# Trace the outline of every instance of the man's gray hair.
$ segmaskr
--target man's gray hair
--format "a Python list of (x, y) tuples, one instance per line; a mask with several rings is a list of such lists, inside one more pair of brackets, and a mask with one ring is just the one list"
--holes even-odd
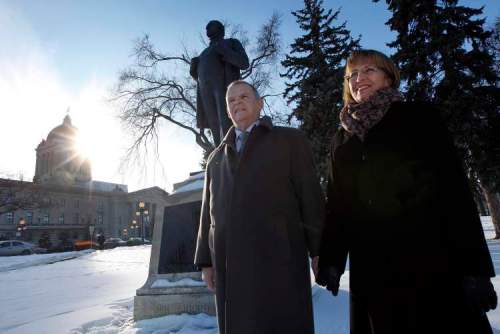
[(232, 82), (231, 82), (228, 87), (226, 91), (226, 100), (227, 98), (227, 93), (231, 87), (238, 85), (246, 85), (251, 88), (254, 93), (255, 96), (258, 100), (260, 97), (260, 95), (257, 89), (250, 83), (246, 81), (242, 80), (236, 80)]

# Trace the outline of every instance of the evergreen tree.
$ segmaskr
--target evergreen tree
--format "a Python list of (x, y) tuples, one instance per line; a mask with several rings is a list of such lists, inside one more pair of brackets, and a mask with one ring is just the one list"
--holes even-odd
[(500, 17), (497, 16), (494, 25), (491, 30), (492, 34), (488, 39), (486, 43), (485, 48), (493, 56), (494, 60), (494, 65), (497, 76), (500, 75)]
[(500, 188), (500, 142), (498, 128), (500, 115), (498, 105), (499, 100), (498, 73), (494, 68), (495, 57), (488, 47), (492, 33), (483, 29), (484, 19), (476, 18), (482, 14), (482, 10), (458, 5), (458, 0), (386, 0), (393, 15), (387, 23), (392, 30), (398, 33), (396, 40), (387, 45), (396, 49), (393, 59), (401, 70), (402, 78), (406, 85), (406, 97), (410, 100), (425, 100), (433, 102), (442, 108), (445, 118), (470, 178), (473, 182), (477, 180), (487, 199), (498, 237), (500, 237), (500, 204), (495, 194)]
[(280, 75), (287, 79), (284, 96), (289, 104), (293, 104), (294, 108), (290, 118), (295, 117), (300, 123), (300, 129), (306, 133), (311, 142), (315, 161), (322, 181), (326, 180), (327, 166), (327, 158), (330, 141), (339, 123), (338, 114), (342, 107), (343, 62), (354, 48), (359, 48), (359, 39), (352, 39), (345, 22), (335, 27), (333, 23), (339, 15), (339, 11), (324, 10), (322, 0), (304, 0), (304, 8), (293, 12), (297, 22), (305, 34), (295, 39), (291, 46), (291, 50), (282, 63), (286, 71)]

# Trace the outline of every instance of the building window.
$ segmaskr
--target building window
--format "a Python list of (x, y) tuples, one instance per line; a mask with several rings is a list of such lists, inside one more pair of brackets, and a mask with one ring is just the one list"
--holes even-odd
[(64, 224), (64, 213), (60, 214), (60, 215), (58, 219), (59, 224)]
[(75, 208), (79, 208), (80, 205), (79, 200), (76, 200), (75, 203)]
[(74, 224), (78, 224), (79, 222), (79, 214), (77, 213), (75, 213), (73, 219)]
[(50, 214), (46, 213), (44, 214), (43, 215), (43, 223), (44, 225), (48, 225), (50, 220), (49, 219), (49, 215)]
[(97, 211), (101, 211), (100, 212), (104, 211), (104, 203), (101, 201), (99, 201), (97, 207)]
[(12, 212), (10, 212), (6, 214), (6, 221), (8, 224), (12, 224), (14, 221), (14, 213)]
[(26, 222), (28, 224), (32, 224), (33, 220), (33, 215), (32, 211), (27, 211), (25, 212)]
[(66, 201), (67, 200), (63, 199), (61, 201), (61, 206), (65, 207), (64, 206), (66, 205)]
[(97, 224), (103, 224), (103, 215), (102, 213), (98, 213), (97, 216)]

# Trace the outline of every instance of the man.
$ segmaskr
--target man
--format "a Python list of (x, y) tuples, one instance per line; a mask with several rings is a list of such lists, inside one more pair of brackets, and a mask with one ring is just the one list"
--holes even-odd
[(233, 81), (240, 78), (240, 70), (248, 69), (249, 63), (248, 57), (240, 42), (234, 38), (224, 39), (224, 27), (222, 23), (218, 21), (210, 21), (205, 28), (210, 41), (209, 46), (203, 50), (199, 57), (194, 57), (191, 63), (190, 74), (198, 82), (197, 93), (197, 126), (202, 129), (206, 128), (210, 128), (214, 140), (215, 146), (219, 145), (230, 126), (230, 122), (226, 114), (225, 95), (227, 86)]
[(313, 258), (313, 264), (317, 263), (323, 220), (324, 201), (316, 175), (310, 148), (304, 135), (296, 129), (273, 126), (269, 117), (259, 118), (263, 103), (254, 87), (243, 81), (235, 81), (228, 88), (226, 97), (229, 115), (234, 125), (208, 159), (199, 232), (194, 264), (202, 268), (202, 276), (208, 287), (215, 290), (217, 311), (220, 334), (269, 333), (314, 333), (308, 255)]

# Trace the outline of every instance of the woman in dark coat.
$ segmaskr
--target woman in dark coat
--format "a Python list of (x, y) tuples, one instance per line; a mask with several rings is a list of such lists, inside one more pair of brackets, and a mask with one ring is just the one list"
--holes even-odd
[(372, 50), (357, 50), (349, 58), (345, 69), (344, 98), (345, 106), (340, 115), (341, 127), (333, 138), (328, 188), (327, 218), (320, 255), (320, 269), (318, 282), (337, 295), (339, 278), (344, 272), (348, 254), (350, 261), (350, 287), (351, 333), (492, 333), (485, 312), (496, 307), (496, 295), (490, 280), (495, 274), (477, 210), (451, 140), (437, 110), (431, 104), (404, 102), (398, 90), (399, 73), (392, 61), (382, 53)]

